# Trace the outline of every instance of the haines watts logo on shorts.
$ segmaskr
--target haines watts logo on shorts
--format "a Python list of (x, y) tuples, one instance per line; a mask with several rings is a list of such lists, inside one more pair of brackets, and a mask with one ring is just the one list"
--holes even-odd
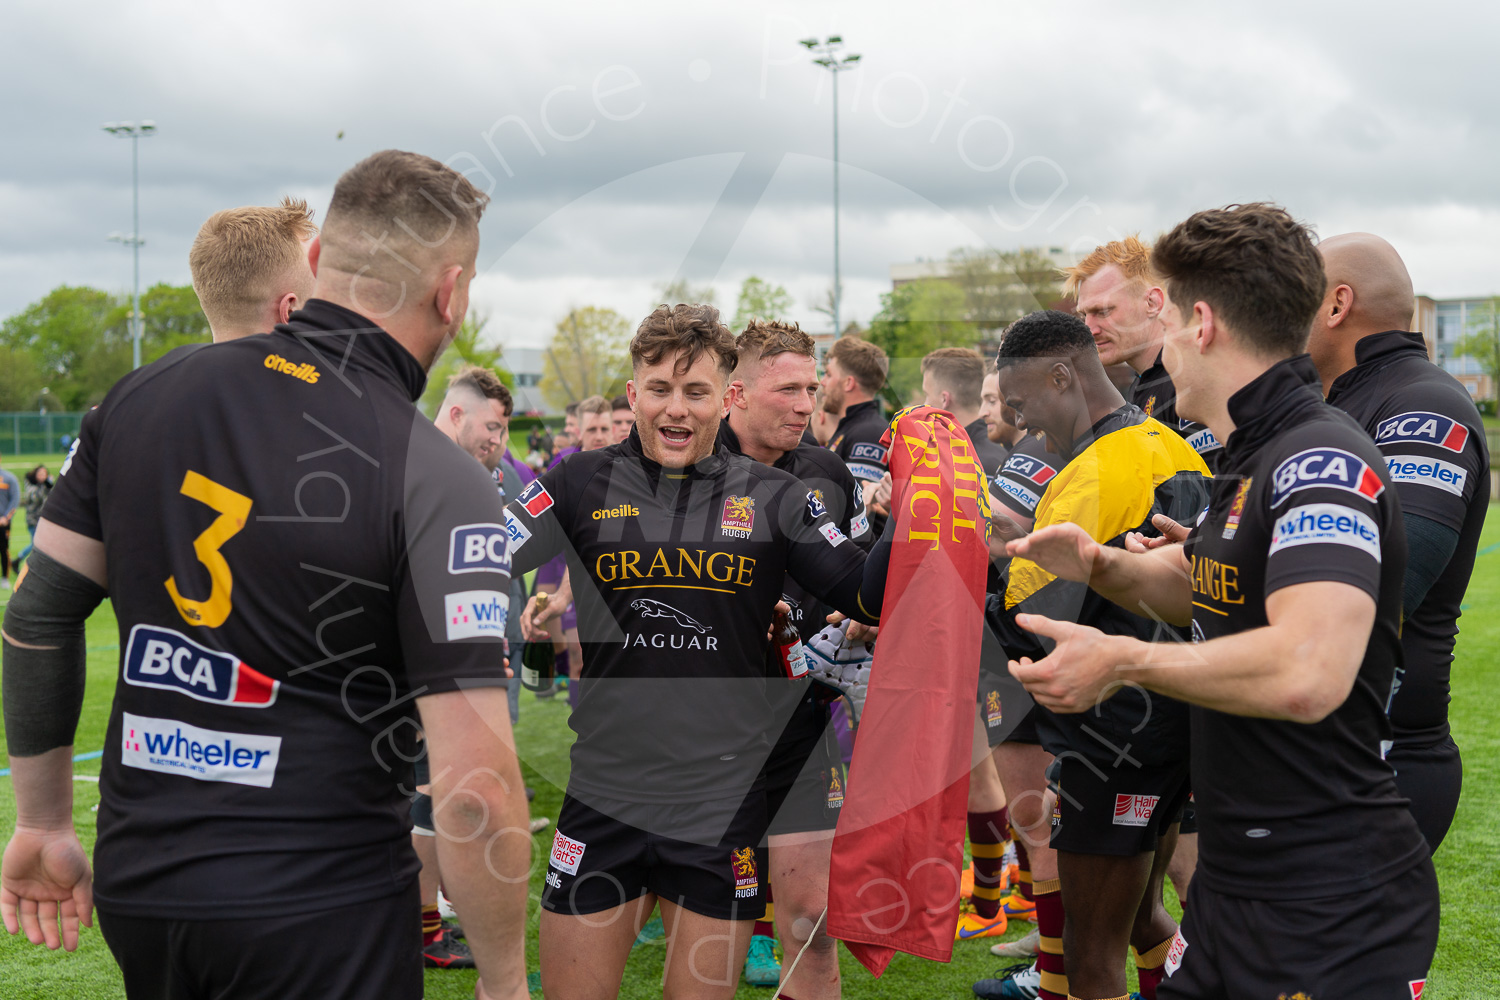
[(446, 632), (449, 640), (477, 637), (487, 637), (504, 638), (509, 606), (509, 595), (491, 590), (475, 590), (445, 595)]
[(549, 866), (571, 875), (577, 875), (582, 857), (586, 848), (585, 843), (571, 839), (559, 831), (555, 831), (554, 841), (549, 861)]
[(1148, 825), (1151, 815), (1160, 800), (1160, 796), (1148, 795), (1116, 794), (1113, 824), (1123, 826), (1144, 827)]
[(758, 893), (758, 876), (755, 851), (754, 847), (742, 847), (731, 851), (731, 865), (735, 883), (735, 899), (754, 898)]
[(264, 367), (297, 378), (309, 384), (314, 384), (320, 379), (320, 374), (314, 365), (310, 363), (296, 363), (275, 354), (268, 354), (264, 360)]
[(237, 707), (266, 708), (275, 702), (280, 683), (253, 669), (233, 655), (208, 648), (173, 630), (139, 624), (132, 628), (125, 653), (123, 677), (126, 683), (133, 686), (175, 691), (200, 701)]
[(122, 764), (129, 767), (201, 780), (225, 782), (268, 788), (272, 786), (279, 757), (280, 737), (208, 730), (174, 720), (139, 716), (125, 711), (121, 719)]
[(724, 502), (721, 521), (721, 534), (726, 537), (741, 538), (750, 538), (753, 530), (755, 500), (749, 496), (727, 496)]

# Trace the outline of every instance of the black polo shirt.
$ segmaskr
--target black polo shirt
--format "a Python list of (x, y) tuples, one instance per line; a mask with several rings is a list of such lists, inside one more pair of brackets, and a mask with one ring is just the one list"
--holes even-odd
[(849, 406), (837, 427), (828, 447), (845, 462), (854, 478), (861, 482), (878, 482), (887, 470), (886, 446), (880, 443), (888, 427), (887, 422), (881, 414), (877, 400), (871, 400)]
[(1392, 331), (1365, 337), (1355, 344), (1356, 365), (1333, 382), (1328, 401), (1353, 416), (1376, 441), (1404, 513), (1428, 518), (1457, 532), (1460, 538), (1448, 564), (1416, 609), (1407, 609), (1401, 639), (1405, 667), (1389, 708), (1396, 742), (1424, 747), (1448, 737), (1449, 676), (1462, 602), (1470, 579), (1490, 495), (1489, 457), (1483, 423), (1466, 389), (1428, 358), (1422, 334)]
[(598, 801), (687, 805), (738, 803), (750, 789), (780, 728), (768, 693), (767, 630), (787, 576), (825, 602), (849, 612), (853, 608), (866, 559), (804, 482), (719, 446), (712, 455), (685, 469), (666, 469), (644, 456), (634, 429), (629, 439), (617, 445), (573, 456), (532, 483), (507, 508), (516, 573), (523, 573), (560, 553), (567, 555), (584, 651), (583, 684), (569, 724), (576, 732), (568, 794)]
[(1245, 717), (1194, 706), (1192, 710), (1192, 769), (1200, 837), (1199, 875), (1214, 892), (1263, 900), (1339, 895), (1378, 885), (1426, 859), (1429, 850), (1396, 787), (1381, 747), (1391, 734), (1385, 709), (1401, 654), (1398, 635), (1406, 550), (1399, 506), (1379, 451), (1353, 419), (1322, 401), (1316, 369), (1305, 354), (1279, 363), (1229, 398), (1228, 409), (1236, 427), (1226, 446), (1223, 473), (1215, 482), (1210, 503), (1186, 544), (1194, 596), (1193, 638), (1208, 640), (1266, 626), (1266, 599), (1283, 586), (1332, 580), (1358, 587), (1377, 602), (1377, 615), (1353, 689), (1343, 704), (1316, 724)]
[(502, 650), (510, 569), (501, 503), (490, 476), (415, 409), (427, 375), (408, 350), (365, 317), (316, 299), (271, 334), (179, 349), (121, 381), (83, 421), (80, 441), (43, 513), (49, 521), (103, 542), (122, 655), (104, 749), (94, 897), (106, 911), (135, 916), (206, 918), (274, 916), (353, 904), (402, 892), (419, 869), (408, 833), (417, 696), (505, 682)]
[(1223, 459), (1223, 447), (1206, 425), (1179, 417), (1176, 410), (1176, 391), (1159, 352), (1152, 366), (1138, 376), (1131, 390), (1130, 400), (1147, 414), (1177, 431), (1202, 457), (1212, 473), (1218, 475)]

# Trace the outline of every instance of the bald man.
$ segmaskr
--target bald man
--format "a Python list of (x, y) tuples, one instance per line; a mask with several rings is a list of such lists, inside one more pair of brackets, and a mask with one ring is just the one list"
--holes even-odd
[(1365, 232), (1329, 238), (1320, 244), (1328, 290), (1311, 328), (1308, 349), (1318, 369), (1328, 401), (1359, 421), (1381, 449), (1401, 506), (1409, 553), (1403, 589), (1404, 621), (1401, 638), (1405, 670), (1398, 670), (1388, 706), (1392, 731), (1385, 756), (1432, 851), (1437, 850), (1456, 812), (1462, 781), (1462, 761), (1448, 726), (1449, 673), (1461, 604), (1472, 570), (1490, 492), (1489, 459), (1481, 417), (1464, 387), (1429, 359), (1423, 335), (1408, 331), (1413, 311), (1413, 285), (1400, 255), (1386, 240)]

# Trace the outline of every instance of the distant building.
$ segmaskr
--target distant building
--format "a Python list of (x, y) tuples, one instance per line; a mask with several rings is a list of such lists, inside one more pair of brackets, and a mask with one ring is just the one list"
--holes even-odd
[[(948, 260), (919, 260), (915, 262), (891, 264), (890, 274), (893, 289), (915, 281), (931, 279), (945, 279), (952, 276), (952, 263)], [(1075, 253), (1062, 246), (1044, 247), (1020, 247), (1019, 251), (1030, 251), (1044, 257), (1059, 270), (1076, 265), (1086, 253)]]
[(1457, 354), (1458, 342), (1470, 332), (1475, 320), (1488, 319), (1491, 299), (1487, 297), (1441, 299), (1420, 295), (1415, 298), (1412, 328), (1423, 333), (1430, 357), (1463, 384), (1475, 400), (1495, 399), (1495, 391), (1490, 377), (1474, 357)]
[(502, 362), (514, 375), (513, 395), (514, 399), (514, 413), (519, 414), (538, 412), (548, 416), (555, 416), (560, 412), (548, 404), (539, 388), (543, 372), (544, 351), (539, 348), (525, 348), (513, 347), (504, 349)]

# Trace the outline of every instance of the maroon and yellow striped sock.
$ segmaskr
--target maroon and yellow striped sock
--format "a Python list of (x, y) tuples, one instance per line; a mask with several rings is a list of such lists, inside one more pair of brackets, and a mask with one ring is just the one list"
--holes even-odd
[(440, 936), (442, 928), (442, 920), (438, 904), (434, 904), (422, 906), (422, 930), (424, 947), (430, 944)]
[(774, 924), (774, 903), (771, 898), (771, 888), (767, 885), (765, 894), (766, 900), (764, 915), (753, 924), (752, 935), (775, 937)]
[(1067, 1000), (1069, 993), (1064, 961), (1062, 936), (1065, 922), (1065, 913), (1061, 896), (1059, 879), (1052, 879), (1033, 884), (1033, 890), (1037, 913), (1037, 928), (1039, 935), (1039, 952), (1037, 958), (1037, 966), (1040, 976), (1039, 1000)]
[(995, 812), (968, 812), (968, 829), (974, 874), (974, 886), (972, 900), (975, 912), (982, 918), (993, 919), (998, 913), (1002, 894), (1004, 842), (1009, 826), (1007, 807), (1002, 807)]
[(1167, 953), (1174, 938), (1175, 934), (1143, 953), (1139, 953), (1132, 947), (1131, 952), (1138, 972), (1139, 992), (1145, 1000), (1156, 1000), (1157, 987), (1165, 977), (1164, 965)]
[(1019, 889), (1024, 900), (1034, 901), (1031, 866), (1024, 838), (1012, 827), (1012, 837), (1017, 856)]

